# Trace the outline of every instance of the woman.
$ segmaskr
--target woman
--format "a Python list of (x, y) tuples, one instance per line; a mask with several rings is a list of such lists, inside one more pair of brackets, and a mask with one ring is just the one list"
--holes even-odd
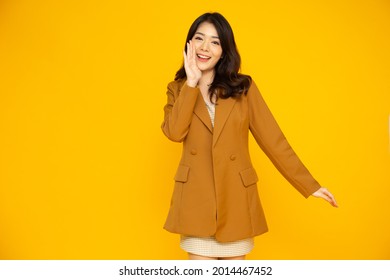
[(320, 186), (299, 159), (290, 146), (268, 108), (254, 82), (249, 76), (238, 73), (240, 66), (240, 56), (237, 50), (232, 30), (226, 19), (218, 13), (206, 13), (195, 20), (189, 30), (184, 51), (184, 65), (178, 70), (174, 81), (168, 84), (168, 101), (164, 108), (163, 132), (170, 140), (183, 143), (183, 152), (175, 177), (175, 183), (169, 212), (164, 228), (171, 232), (181, 234), (181, 247), (188, 252), (190, 259), (242, 259), (253, 249), (253, 237), (262, 234), (268, 230), (257, 189), (258, 176), (251, 162), (248, 150), (248, 135), (250, 131), (260, 146), (283, 176), (305, 197), (313, 196), (323, 198), (336, 208), (335, 198), (328, 190)]

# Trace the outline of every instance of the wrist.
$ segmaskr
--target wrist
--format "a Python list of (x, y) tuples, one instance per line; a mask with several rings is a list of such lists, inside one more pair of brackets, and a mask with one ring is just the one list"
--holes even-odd
[(196, 81), (187, 80), (187, 82), (186, 82), (189, 87), (193, 87), (194, 88), (197, 86), (198, 82)]

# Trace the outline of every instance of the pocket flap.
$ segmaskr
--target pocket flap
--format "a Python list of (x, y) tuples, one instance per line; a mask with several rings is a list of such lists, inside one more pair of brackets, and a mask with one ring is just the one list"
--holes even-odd
[(256, 172), (254, 168), (252, 167), (247, 169), (246, 169), (240, 172), (241, 179), (245, 187), (247, 187), (251, 185), (256, 184), (258, 181), (258, 177)]
[(179, 165), (179, 166), (176, 173), (175, 178), (174, 176), (175, 181), (180, 182), (187, 182), (189, 170), (190, 168), (187, 166), (183, 165)]

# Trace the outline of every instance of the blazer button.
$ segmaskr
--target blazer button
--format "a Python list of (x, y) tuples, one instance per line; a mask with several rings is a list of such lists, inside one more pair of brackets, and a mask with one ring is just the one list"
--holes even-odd
[(194, 149), (192, 149), (190, 153), (193, 155), (196, 155), (197, 153), (198, 152)]
[(236, 156), (235, 155), (231, 155), (230, 158), (233, 162), (236, 158)]

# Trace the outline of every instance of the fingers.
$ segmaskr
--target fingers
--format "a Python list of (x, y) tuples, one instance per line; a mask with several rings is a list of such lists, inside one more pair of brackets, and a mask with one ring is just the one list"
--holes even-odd
[(189, 67), (188, 66), (187, 56), (185, 50), (183, 50), (184, 65), (185, 68)]
[(184, 61), (184, 65), (187, 73), (191, 66), (192, 48), (192, 47), (190, 43), (192, 41), (188, 41), (186, 45), (187, 46), (186, 50), (183, 50)]
[(322, 195), (321, 197), (327, 201), (334, 207), (338, 207), (338, 205), (333, 195), (325, 188), (323, 188), (322, 191)]
[(331, 192), (329, 192), (326, 188), (322, 187), (314, 193), (312, 195), (316, 197), (321, 198), (325, 200), (330, 203), (333, 207), (338, 207), (338, 205), (334, 197)]
[(188, 67), (189, 62), (190, 50), (190, 46), (188, 41), (186, 44), (186, 50), (183, 50), (183, 53), (185, 65), (187, 65)]
[(191, 52), (191, 59), (192, 59), (195, 64), (196, 62), (196, 50), (193, 44), (192, 40), (190, 40)]
[(187, 43), (187, 61), (190, 65), (194, 65), (192, 64), (196, 63), (195, 60), (195, 49), (191, 40), (188, 42)]
[(338, 205), (335, 199), (331, 193), (330, 192), (328, 196), (330, 204), (334, 207), (338, 207)]
[(187, 80), (187, 84), (194, 87), (198, 84), (199, 79), (200, 79), (202, 74), (200, 70), (197, 65), (196, 58), (196, 49), (194, 46), (192, 41), (190, 40), (186, 45), (186, 51), (183, 51), (184, 61), (184, 67), (186, 72)]

